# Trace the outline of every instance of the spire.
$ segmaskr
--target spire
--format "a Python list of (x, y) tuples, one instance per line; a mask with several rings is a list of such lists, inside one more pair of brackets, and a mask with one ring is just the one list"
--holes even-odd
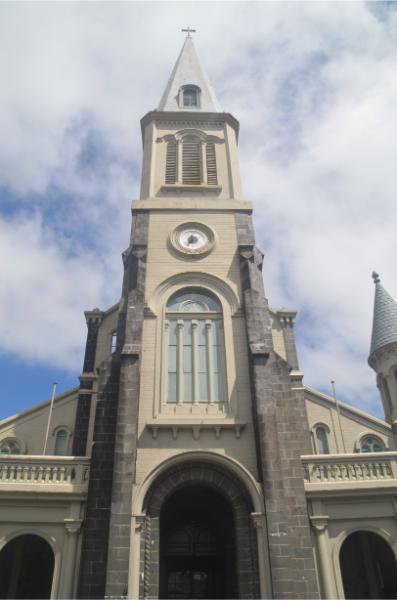
[(397, 303), (382, 286), (379, 275), (374, 271), (372, 275), (375, 285), (375, 295), (373, 321), (372, 334), (370, 353), (370, 357), (377, 350), (384, 346), (397, 342)]
[[(174, 111), (199, 110), (203, 112), (222, 112), (222, 111), (211, 85), (202, 68), (196, 52), (190, 32), (195, 30), (188, 29), (185, 41), (172, 73), (160, 102), (158, 109), (160, 111)], [(183, 103), (181, 95), (184, 86), (192, 86), (192, 88), (198, 88), (198, 105), (186, 107)]]

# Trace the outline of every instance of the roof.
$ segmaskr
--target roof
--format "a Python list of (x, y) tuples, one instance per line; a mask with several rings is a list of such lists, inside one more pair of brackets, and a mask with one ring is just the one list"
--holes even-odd
[(372, 333), (370, 352), (370, 356), (379, 349), (389, 344), (397, 342), (397, 303), (390, 295), (381, 284), (380, 279), (377, 273), (373, 273), (375, 285), (375, 294), (373, 320)]
[(189, 111), (193, 110), (179, 105), (178, 98), (181, 87), (188, 85), (193, 85), (201, 89), (200, 100), (200, 107), (192, 109), (204, 112), (222, 112), (214, 91), (201, 65), (198, 57), (191, 37), (187, 36), (185, 41), (160, 102), (158, 109), (160, 111)]

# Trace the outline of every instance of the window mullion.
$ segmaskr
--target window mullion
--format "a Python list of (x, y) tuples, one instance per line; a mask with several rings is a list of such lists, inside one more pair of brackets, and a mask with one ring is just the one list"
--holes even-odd
[(213, 361), (213, 357), (212, 334), (212, 330), (213, 322), (210, 320), (206, 320), (205, 324), (206, 326), (206, 344), (207, 366), (208, 387), (209, 393), (209, 402), (214, 404), (214, 384)]
[(184, 348), (184, 321), (179, 319), (178, 318), (177, 325), (177, 380), (178, 384), (177, 395), (177, 401), (179, 405), (183, 402), (184, 378), (183, 352)]
[(192, 363), (193, 385), (192, 395), (193, 403), (197, 404), (199, 400), (198, 377), (198, 355), (197, 338), (197, 334), (198, 320), (192, 320)]

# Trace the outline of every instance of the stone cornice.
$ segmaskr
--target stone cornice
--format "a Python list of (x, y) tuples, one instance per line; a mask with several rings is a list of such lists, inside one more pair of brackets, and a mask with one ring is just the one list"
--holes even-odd
[(369, 356), (368, 361), (369, 366), (371, 366), (376, 372), (378, 363), (383, 360), (388, 358), (393, 355), (395, 355), (397, 360), (397, 342), (393, 342), (382, 347), (376, 350)]
[(153, 121), (158, 125), (162, 125), (168, 128), (196, 127), (208, 129), (221, 129), (225, 123), (229, 124), (235, 131), (238, 140), (239, 128), (239, 123), (235, 117), (229, 113), (221, 113), (195, 112), (193, 113), (181, 111), (177, 112), (155, 111), (149, 111), (141, 120), (142, 139), (144, 136), (144, 131), (147, 125)]

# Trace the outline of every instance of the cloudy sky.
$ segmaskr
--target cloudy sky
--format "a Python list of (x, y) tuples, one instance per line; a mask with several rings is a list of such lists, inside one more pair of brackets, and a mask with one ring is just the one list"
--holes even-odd
[(183, 41), (182, 26), (196, 27), (195, 45), (225, 111), (233, 113), (241, 122), (240, 153), (244, 193), (254, 203), (257, 240), (265, 255), (265, 286), (271, 305), (276, 308), (286, 305), (299, 311), (297, 328), (301, 365), (307, 384), (330, 393), (330, 380), (335, 379), (339, 397), (377, 415), (382, 415), (373, 374), (366, 363), (370, 339), (373, 297), (372, 270), (377, 269), (387, 290), (397, 299), (396, 259), (397, 155), (397, 3), (132, 2), (128, 3), (0, 3), (0, 138), (0, 350), (1, 366), (0, 416), (10, 415), (50, 396), (52, 380), (59, 381), (59, 392), (78, 384), (86, 332), (83, 310), (108, 307), (119, 299), (121, 284), (121, 252), (128, 244), (131, 198), (138, 198), (141, 157), (140, 117), (157, 106)]

